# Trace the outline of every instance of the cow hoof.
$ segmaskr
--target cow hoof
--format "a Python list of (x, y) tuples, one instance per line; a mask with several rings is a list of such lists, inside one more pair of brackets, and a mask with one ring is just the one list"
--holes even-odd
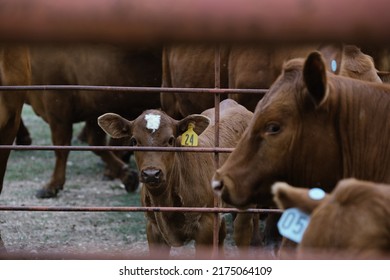
[(125, 188), (128, 193), (135, 192), (137, 189), (139, 185), (139, 183), (138, 172), (132, 170), (128, 170), (128, 171), (124, 177), (123, 176), (122, 182), (125, 186)]
[(45, 189), (41, 189), (37, 191), (36, 196), (36, 197), (40, 199), (53, 198), (57, 196), (58, 190), (53, 190), (55, 191), (51, 190)]

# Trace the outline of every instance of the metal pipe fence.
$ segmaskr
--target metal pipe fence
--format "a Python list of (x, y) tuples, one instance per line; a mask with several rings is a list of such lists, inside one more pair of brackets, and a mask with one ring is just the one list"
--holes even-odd
[[(295, 0), (261, 1), (246, 0), (186, 1), (167, 0), (163, 1), (147, 0), (126, 1), (94, 0), (77, 1), (61, 0), (57, 1), (45, 0), (4, 0), (0, 12), (0, 39), (4, 42), (78, 42), (151, 43), (171, 41), (244, 42), (253, 41), (271, 43), (288, 43), (322, 41), (338, 41), (382, 43), (388, 43), (390, 36), (390, 18), (387, 14), (390, 6), (390, 2), (386, 0), (347, 0), (307, 1)], [(232, 93), (265, 95), (266, 89), (219, 89), (218, 51), (216, 49), (215, 68), (215, 88), (164, 88), (66, 85), (0, 86), (0, 91), (51, 90), (72, 90), (124, 92), (132, 93), (139, 92), (147, 92), (158, 93), (162, 92), (214, 94), (217, 114), (220, 95)], [(215, 208), (109, 207), (51, 207), (29, 206), (6, 206), (2, 205), (0, 211), (59, 211), (70, 212), (91, 211), (95, 212), (158, 211), (175, 211), (223, 213), (281, 213), (279, 209), (251, 209), (241, 210), (233, 208)], [(214, 148), (185, 148), (94, 146), (25, 146), (3, 145), (0, 149), (19, 150), (59, 150), (92, 151), (104, 150), (121, 151), (143, 151), (202, 152), (215, 153), (215, 162), (218, 167), (218, 153), (230, 153), (233, 149), (219, 147), (217, 141)]]
[[(104, 150), (117, 151), (146, 151), (169, 152), (189, 152), (214, 153), (215, 157), (215, 165), (217, 169), (219, 165), (219, 153), (231, 153), (234, 148), (229, 148), (219, 147), (219, 104), (221, 94), (239, 93), (240, 94), (256, 94), (262, 96), (267, 92), (267, 89), (221, 89), (219, 76), (220, 69), (216, 65), (215, 70), (215, 88), (174, 88), (152, 87), (135, 87), (113, 86), (70, 85), (40, 85), (18, 86), (0, 86), (0, 90), (5, 91), (51, 91), (74, 90), (97, 91), (124, 92), (131, 94), (143, 92), (146, 93), (155, 93), (168, 92), (186, 94), (190, 93), (207, 94), (213, 94), (215, 97), (215, 127), (216, 141), (213, 148), (173, 147), (135, 147), (113, 146), (75, 146), (35, 145), (26, 146), (8, 145), (0, 145), (0, 150), (35, 150), (46, 151), (51, 150), (88, 151), (100, 151)], [(14, 206), (0, 205), (0, 211), (47, 212), (188, 212), (211, 213), (215, 213), (213, 228), (214, 228), (212, 252), (212, 256), (218, 258), (219, 252), (219, 213), (281, 213), (280, 209), (248, 209), (242, 210), (234, 208), (224, 208), (219, 205), (219, 200), (215, 195), (213, 208), (201, 207), (89, 207), (67, 206), (46, 207), (40, 206)], [(219, 64), (219, 54), (220, 50), (217, 48), (215, 54), (215, 65)]]

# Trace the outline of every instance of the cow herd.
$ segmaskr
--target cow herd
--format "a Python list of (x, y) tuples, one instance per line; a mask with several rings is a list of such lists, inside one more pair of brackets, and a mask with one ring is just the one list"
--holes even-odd
[[(223, 207), (299, 209), (309, 222), (298, 245), (284, 236), (282, 242), (272, 234), (277, 228), (273, 214), (266, 217), (264, 233), (259, 237), (259, 216), (240, 212), (234, 217), (233, 232), (235, 242), (241, 252), (246, 252), (254, 240), (261, 238), (264, 247), (275, 241), (278, 257), (289, 256), (304, 258), (307, 252), (336, 252), (342, 250), (365, 257), (386, 256), (390, 248), (390, 227), (387, 222), (390, 176), (390, 129), (385, 125), (390, 112), (390, 87), (386, 83), (389, 69), (377, 69), (373, 63), (387, 59), (372, 51), (369, 56), (356, 46), (337, 44), (275, 47), (252, 44), (221, 46), (221, 88), (270, 88), (264, 96), (231, 94), (221, 97), (219, 121), (219, 146), (234, 149), (231, 154), (220, 154), (218, 167), (212, 153), (139, 151), (133, 152), (138, 171), (131, 170), (120, 155), (107, 151), (96, 152), (106, 164), (105, 176), (120, 178), (128, 190), (134, 191), (141, 182), (141, 205), (157, 207), (213, 207), (216, 194)], [(202, 148), (213, 147), (215, 142), (214, 96), (165, 92), (159, 95), (142, 92), (129, 93), (69, 90), (68, 91), (12, 92), (0, 91), (0, 145), (8, 145), (23, 134), (23, 124), (20, 120), (23, 103), (29, 104), (37, 115), (49, 124), (54, 145), (71, 145), (72, 124), (84, 121), (83, 139), (91, 145), (106, 145), (106, 134), (124, 145), (147, 147), (170, 147), (193, 146)], [(0, 85), (55, 84), (209, 88), (214, 87), (214, 46), (205, 44), (172, 44), (159, 48), (136, 48), (101, 45), (11, 47), (0, 46)], [(197, 251), (212, 246), (214, 217), (213, 213), (179, 212), (147, 212), (146, 232), (150, 252), (168, 257), (170, 248), (194, 241)], [(66, 164), (69, 151), (55, 151), (56, 161), (51, 179), (37, 193), (38, 198), (54, 198), (65, 185)], [(9, 151), (0, 149), (0, 182), (2, 187)], [(222, 251), (226, 230), (224, 218), (219, 220), (219, 246)], [(320, 197), (311, 195), (310, 188), (319, 188), (325, 191)], [(295, 224), (301, 230), (302, 223)]]

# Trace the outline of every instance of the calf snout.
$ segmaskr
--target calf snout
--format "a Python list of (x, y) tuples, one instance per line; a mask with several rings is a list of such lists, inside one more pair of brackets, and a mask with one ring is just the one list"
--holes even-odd
[(224, 185), (222, 180), (217, 179), (213, 178), (215, 179), (212, 179), (211, 185), (213, 190), (217, 195), (221, 195), (221, 193), (223, 189)]
[(144, 183), (152, 185), (156, 185), (160, 183), (162, 178), (162, 172), (160, 169), (148, 168), (150, 169), (145, 169), (141, 171), (141, 181)]

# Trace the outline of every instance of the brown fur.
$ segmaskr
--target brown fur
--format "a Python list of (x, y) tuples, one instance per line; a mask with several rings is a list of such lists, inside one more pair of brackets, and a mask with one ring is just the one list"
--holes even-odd
[(306, 212), (312, 213), (309, 225), (305, 232), (302, 241), (298, 246), (299, 254), (304, 257), (307, 252), (315, 251), (323, 253), (332, 252), (349, 252), (355, 259), (358, 255), (367, 256), (372, 256), (375, 252), (377, 257), (381, 254), (388, 254), (390, 250), (390, 225), (388, 218), (390, 214), (390, 185), (378, 184), (370, 182), (353, 179), (344, 179), (339, 182), (333, 192), (321, 201), (318, 201), (316, 207), (312, 207), (313, 201), (307, 195), (307, 189), (298, 189), (290, 186), (282, 187), (274, 187), (274, 197), (281, 208), (297, 207)]
[[(215, 52), (216, 46), (204, 44), (169, 44), (164, 47), (162, 61), (163, 59), (163, 72), (162, 87), (203, 88), (215, 88)], [(162, 109), (170, 116), (176, 118), (181, 118), (191, 114), (200, 113), (206, 109), (214, 107), (214, 96), (211, 94), (205, 94), (191, 93), (187, 94), (173, 93), (161, 93), (161, 101)], [(220, 66), (221, 72), (221, 88), (227, 88), (227, 59), (228, 51), (225, 46), (221, 52), (221, 62)]]
[[(191, 207), (213, 207), (213, 194), (209, 183), (215, 170), (214, 157), (211, 153), (167, 152), (134, 152), (141, 179), (143, 173), (152, 170), (159, 170), (159, 180), (155, 184), (143, 178), (142, 199), (143, 205), (158, 207), (162, 206)], [(122, 137), (126, 135), (131, 135), (139, 146), (165, 146), (180, 145), (181, 134), (186, 130), (190, 121), (195, 122), (195, 131), (199, 134), (199, 147), (214, 147), (214, 125), (206, 115), (213, 117), (213, 111), (208, 111), (203, 115), (191, 115), (179, 121), (173, 119), (161, 111), (149, 110), (133, 121), (128, 121), (117, 115), (107, 114), (99, 117), (99, 125), (113, 137)], [(151, 252), (155, 252), (159, 248), (163, 247), (180, 246), (191, 240), (195, 240), (197, 248), (201, 246), (211, 246), (213, 237), (213, 213), (177, 213), (155, 212), (147, 214), (148, 221), (147, 232)], [(221, 103), (220, 142), (220, 147), (234, 147), (253, 114), (232, 100), (226, 100)], [(161, 115), (161, 121), (159, 129), (152, 133), (145, 126), (144, 115), (151, 113)], [(222, 244), (225, 235), (224, 222), (222, 222), (220, 228), (220, 244)], [(244, 219), (245, 230), (242, 234), (246, 232), (252, 233), (251, 225)], [(224, 162), (228, 155), (220, 153), (220, 163)], [(174, 141), (166, 141), (173, 137)], [(237, 229), (241, 228), (238, 224)]]
[[(159, 50), (155, 52), (147, 49), (128, 49), (105, 45), (95, 45), (83, 46), (50, 47), (38, 46), (32, 49), (33, 84), (107, 85), (126, 86), (160, 86), (161, 80), (161, 54)], [(52, 133), (52, 140), (54, 145), (70, 145), (72, 137), (72, 125), (77, 122), (86, 121), (88, 134), (87, 140), (90, 145), (106, 145), (106, 136), (96, 124), (96, 118), (106, 112), (117, 112), (129, 117), (134, 117), (140, 114), (146, 108), (160, 108), (159, 96), (152, 93), (131, 93), (92, 91), (76, 91), (53, 91), (35, 92), (28, 96), (28, 102), (32, 107), (37, 115), (41, 116), (49, 125)], [(69, 151), (56, 151), (56, 162), (54, 171), (50, 180), (36, 196), (43, 198), (56, 196), (57, 192), (62, 189), (65, 183), (66, 163)], [(109, 151), (100, 151), (95, 154), (98, 154), (110, 169), (112, 176), (119, 178), (126, 184), (129, 176), (125, 163)]]
[[(216, 173), (215, 178), (219, 185), (218, 189), (224, 200), (235, 205), (243, 206), (252, 201), (267, 205), (272, 203), (270, 187), (275, 181), (285, 181), (290, 184), (309, 187), (321, 186), (329, 192), (340, 179), (353, 176), (361, 179), (382, 182), (390, 182), (389, 171), (390, 165), (390, 148), (388, 144), (389, 129), (386, 123), (390, 110), (390, 88), (383, 84), (366, 82), (334, 75), (326, 73), (327, 84), (320, 84), (325, 80), (318, 78), (324, 74), (321, 63), (324, 63), (320, 54), (316, 52), (310, 55), (307, 60), (295, 59), (285, 64), (283, 72), (263, 99), (259, 102), (252, 120), (232, 155)], [(315, 89), (316, 98), (306, 85), (310, 81), (317, 81), (318, 85), (312, 84), (311, 88)], [(312, 70), (302, 73), (304, 68), (310, 66)], [(274, 133), (275, 125), (280, 129)]]
[[(31, 73), (30, 54), (28, 48), (22, 46), (10, 45), (0, 45), (0, 85), (29, 85), (31, 82)], [(0, 91), (0, 145), (11, 145), (15, 138), (19, 126), (23, 104), (25, 99), (26, 92), (22, 91)], [(0, 191), (1, 191), (8, 158), (10, 151), (8, 150), (0, 150)]]
[[(254, 45), (233, 45), (229, 51), (228, 74), (229, 88), (250, 88), (268, 89), (276, 79), (282, 70), (284, 62), (293, 58), (306, 56), (311, 52), (318, 49), (323, 53), (325, 60), (327, 69), (331, 70), (331, 60), (337, 61), (338, 66), (337, 73), (344, 76), (370, 81), (381, 82), (374, 65), (371, 57), (362, 53), (358, 47), (352, 45), (328, 44), (320, 46), (312, 45), (303, 45), (305, 46), (294, 45), (278, 47), (278, 46)], [(256, 106), (262, 95), (239, 94), (228, 95), (253, 112)]]

